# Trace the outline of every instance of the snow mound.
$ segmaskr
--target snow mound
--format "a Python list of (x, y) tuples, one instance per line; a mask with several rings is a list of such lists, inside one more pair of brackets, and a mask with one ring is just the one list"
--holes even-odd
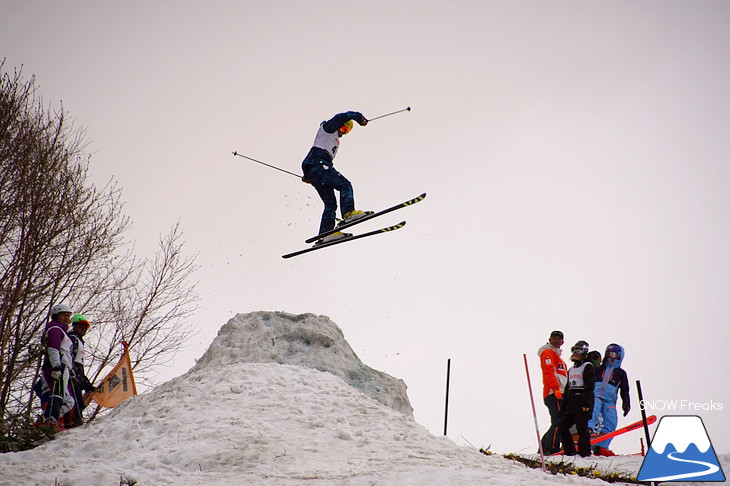
[(500, 486), (520, 484), (514, 476), (522, 476), (525, 484), (534, 484), (542, 474), (515, 463), (457, 446), (447, 438), (434, 436), (409, 417), (366, 396), (335, 375), (299, 365), (268, 363), (230, 363), (217, 366), (201, 365), (145, 394), (126, 400), (107, 415), (81, 428), (60, 433), (55, 440), (28, 452), (0, 454), (0, 484), (78, 486), (129, 484), (164, 486), (207, 486), (252, 485), (293, 486), (305, 483), (311, 486), (415, 486), (453, 484), (490, 484)]
[(310, 314), (295, 315), (282, 312), (256, 312), (247, 314), (238, 314), (220, 329), (218, 335), (209, 348), (193, 369), (225, 366), (234, 363), (272, 363), (297, 365), (331, 373), (373, 399), (408, 416), (413, 417), (413, 409), (407, 396), (407, 387), (403, 381), (365, 365), (357, 356), (345, 339), (342, 330), (327, 317)]
[[(59, 433), (55, 440), (27, 452), (0, 454), (0, 485), (47, 486), (153, 485), (158, 486), (301, 486), (430, 486), (482, 484), (493, 486), (535, 485), (595, 485), (595, 480), (571, 476), (553, 476), (495, 455), (488, 456), (430, 433), (407, 413), (383, 402), (408, 404), (403, 383), (363, 365), (344, 340), (341, 330), (326, 317), (262, 312), (237, 316), (225, 324), (205, 355), (188, 372), (138, 396), (126, 400), (107, 415), (79, 428)], [(638, 471), (642, 458), (574, 459), (585, 466), (603, 462), (603, 469), (615, 469), (617, 461), (626, 460), (628, 470)]]

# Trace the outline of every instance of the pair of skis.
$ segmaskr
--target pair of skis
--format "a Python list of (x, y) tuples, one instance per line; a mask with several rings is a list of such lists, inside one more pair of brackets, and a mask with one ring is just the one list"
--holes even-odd
[[(415, 204), (421, 201), (426, 197), (426, 192), (419, 196), (409, 200), (380, 211), (374, 212), (349, 223), (342, 223), (333, 229), (307, 239), (305, 243), (311, 243), (342, 230), (386, 214)], [(289, 258), (317, 250), (363, 238), (394, 231), (399, 229), (405, 226), (406, 222), (402, 221), (400, 223), (364, 233), (349, 236), (341, 238), (328, 242), (319, 244), (309, 248), (283, 255), (282, 258)]]
[[(643, 427), (644, 421), (640, 420), (621, 428), (614, 431), (594, 437), (592, 437), (590, 441), (591, 445), (601, 442), (607, 439), (612, 438), (618, 435), (638, 429)], [(647, 425), (653, 424), (657, 419), (656, 415), (652, 415), (648, 417), (647, 416), (646, 421)], [(561, 451), (552, 455), (549, 457), (561, 455), (565, 452)]]

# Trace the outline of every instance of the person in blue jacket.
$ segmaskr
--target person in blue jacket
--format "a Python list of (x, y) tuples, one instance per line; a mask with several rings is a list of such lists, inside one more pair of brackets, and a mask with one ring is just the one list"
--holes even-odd
[[(623, 414), (624, 418), (629, 412), (630, 408), (629, 386), (627, 373), (621, 367), (624, 356), (624, 348), (618, 344), (612, 343), (607, 346), (602, 363), (596, 370), (596, 380), (594, 390), (595, 400), (592, 417), (588, 425), (595, 434), (600, 435), (615, 431), (618, 423), (617, 402), (619, 394), (621, 397)], [(609, 448), (612, 437), (593, 445), (593, 454), (611, 456), (615, 455)]]
[[(355, 209), (353, 187), (349, 180), (334, 168), (333, 160), (338, 152), (341, 137), (350, 132), (353, 126), (353, 120), (363, 127), (369, 122), (359, 111), (347, 111), (336, 115), (330, 119), (321, 123), (314, 140), (313, 145), (302, 163), (303, 181), (311, 184), (317, 191), (324, 204), (319, 230), (320, 234), (334, 228), (336, 220), (337, 200), (335, 196), (335, 190), (339, 192), (341, 213), (344, 221), (349, 222), (364, 216), (369, 213)], [(344, 232), (337, 232), (318, 241), (319, 244), (347, 236)]]

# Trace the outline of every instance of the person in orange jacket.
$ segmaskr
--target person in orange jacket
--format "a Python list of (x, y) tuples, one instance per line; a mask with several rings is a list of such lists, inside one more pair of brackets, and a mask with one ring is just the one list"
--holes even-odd
[(561, 331), (555, 330), (550, 335), (548, 342), (538, 349), (542, 373), (543, 389), (543, 399), (550, 415), (551, 425), (541, 439), (543, 454), (550, 455), (560, 451), (560, 437), (558, 431), (558, 423), (561, 412), (562, 395), (567, 382), (567, 368), (565, 363), (560, 357), (562, 352), (561, 347), (564, 341), (564, 337)]

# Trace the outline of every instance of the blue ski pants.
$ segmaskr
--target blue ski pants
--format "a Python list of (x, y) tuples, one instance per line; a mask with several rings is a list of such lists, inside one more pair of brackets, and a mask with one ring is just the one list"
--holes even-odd
[(324, 204), (324, 208), (321, 219), (319, 233), (327, 231), (335, 227), (337, 204), (337, 199), (335, 195), (335, 190), (339, 192), (339, 196), (341, 212), (342, 216), (355, 209), (353, 187), (349, 180), (347, 179), (332, 166), (331, 162), (321, 161), (316, 164), (309, 164), (304, 167), (305, 173), (305, 177), (312, 185), (316, 190)]
[[(588, 425), (590, 429), (600, 434), (603, 434), (615, 431), (618, 423), (618, 415), (616, 406), (616, 402), (611, 402), (596, 398), (594, 404), (593, 415)], [(608, 449), (613, 438), (609, 438), (594, 445)]]

